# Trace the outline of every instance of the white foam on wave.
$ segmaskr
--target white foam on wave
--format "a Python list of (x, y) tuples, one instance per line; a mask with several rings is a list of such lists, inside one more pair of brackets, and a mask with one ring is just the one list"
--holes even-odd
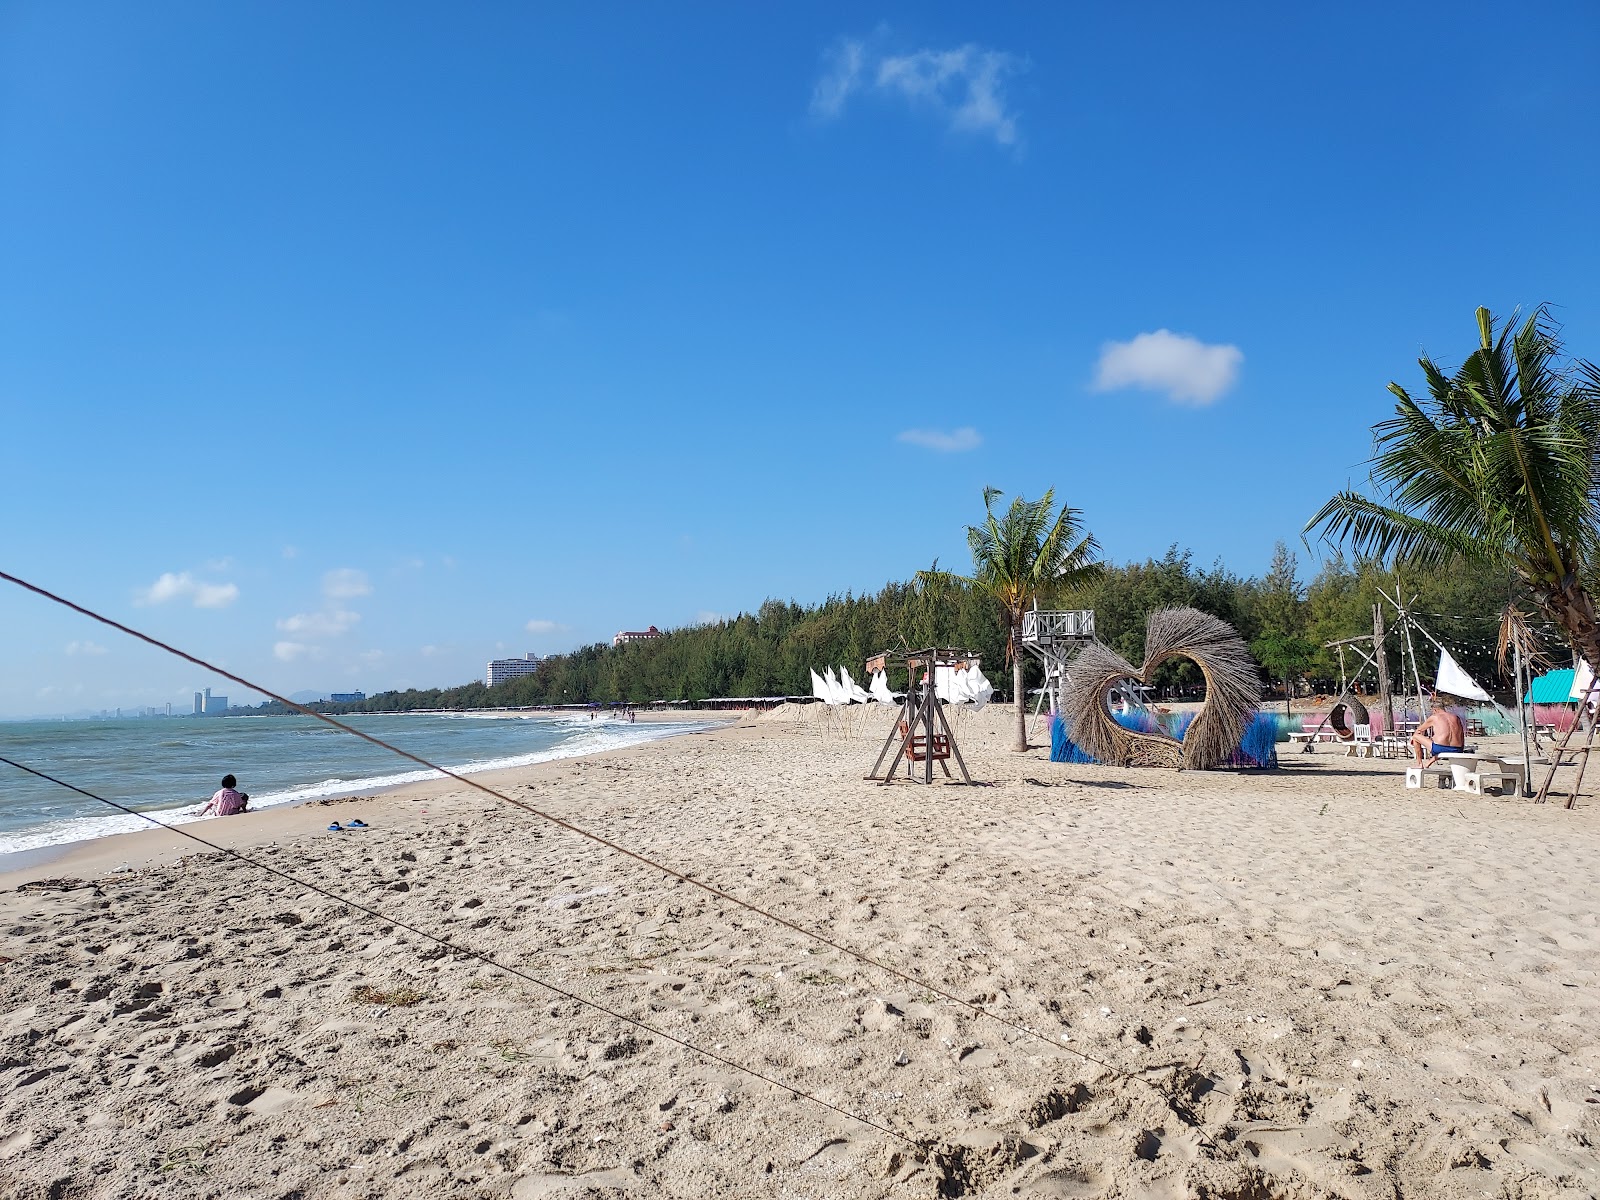
[[(527, 754), (445, 765), (454, 773), (466, 775), (520, 767), (625, 748), (710, 727), (697, 722), (631, 724), (582, 720), (571, 721), (577, 733), (559, 746)], [(149, 810), (142, 816), (127, 814), (71, 818), (0, 835), (0, 856), (153, 828), (178, 826), (212, 818), (197, 815), (203, 803)], [(250, 811), (391, 788), (446, 777), (436, 770), (418, 769), (386, 775), (348, 779), (335, 778), (274, 793), (250, 796)], [(528, 714), (540, 716), (548, 720), (550, 714)]]

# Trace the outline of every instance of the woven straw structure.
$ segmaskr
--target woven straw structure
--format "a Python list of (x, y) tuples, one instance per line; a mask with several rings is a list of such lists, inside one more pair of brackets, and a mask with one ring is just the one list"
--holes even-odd
[[(1073, 663), (1061, 714), (1070, 727), (1072, 741), (1102, 764), (1210, 769), (1227, 762), (1234, 754), (1261, 696), (1258, 669), (1243, 641), (1228, 623), (1190, 607), (1154, 611), (1148, 618), (1144, 666), (1137, 669), (1105, 645), (1093, 643)], [(1147, 682), (1161, 664), (1172, 657), (1188, 657), (1199, 666), (1207, 682), (1207, 702), (1188, 727), (1182, 743), (1161, 733), (1142, 733), (1122, 727), (1111, 715), (1107, 698), (1119, 679), (1130, 676)]]

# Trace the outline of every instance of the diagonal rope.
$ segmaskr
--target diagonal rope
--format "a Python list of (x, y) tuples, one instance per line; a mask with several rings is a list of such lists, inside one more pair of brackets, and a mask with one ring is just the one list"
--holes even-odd
[[(1143, 1075), (1126, 1070), (1096, 1056), (1054, 1040), (1020, 1022), (994, 1012), (924, 978), (841, 943), (825, 935), (638, 852), (633, 851), (601, 835), (445, 767), (274, 692), (268, 688), (16, 576), (0, 570), (0, 579), (249, 689), (305, 715), (390, 752), (700, 890), (951, 1003), (973, 1014), (1096, 1066), (1123, 1080), (1137, 1080), (1161, 1094), (1182, 1116), (1187, 1110), (1177, 1096)], [(1190, 1123), (1202, 1139), (1215, 1146), (1192, 1118)], [(177, 832), (182, 831), (151, 818), (146, 819)]]
[(170, 826), (148, 814), (94, 793), (1, 755), (0, 762), (181, 836), (383, 922), (405, 930), (442, 947), (459, 957), (472, 959), (522, 979), (556, 995), (586, 1007), (777, 1088), (797, 1098), (814, 1103), (920, 1149), (920, 1143), (893, 1128), (807, 1092), (732, 1059), (685, 1040), (648, 1023), (547, 982), (522, 969), (468, 946), (461, 945), (320, 885), (231, 848), (225, 847), (179, 826)]

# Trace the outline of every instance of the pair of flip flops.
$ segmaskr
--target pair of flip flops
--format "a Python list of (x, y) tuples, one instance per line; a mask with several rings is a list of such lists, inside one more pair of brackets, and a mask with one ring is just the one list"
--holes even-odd
[(363, 831), (371, 828), (367, 824), (359, 819), (350, 822), (346, 825), (342, 825), (336, 821), (332, 822), (328, 827), (329, 832)]

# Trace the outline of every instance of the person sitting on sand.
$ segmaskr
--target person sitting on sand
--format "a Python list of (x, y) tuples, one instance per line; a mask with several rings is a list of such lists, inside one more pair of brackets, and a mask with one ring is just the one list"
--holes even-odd
[(197, 815), (203, 816), (213, 813), (220, 816), (233, 815), (247, 811), (248, 795), (236, 790), (237, 781), (234, 775), (228, 773), (221, 781), (221, 787), (210, 799)]
[(1459, 717), (1449, 710), (1440, 708), (1420, 724), (1409, 740), (1418, 767), (1431, 766), (1441, 753), (1463, 752), (1465, 742), (1463, 724)]

